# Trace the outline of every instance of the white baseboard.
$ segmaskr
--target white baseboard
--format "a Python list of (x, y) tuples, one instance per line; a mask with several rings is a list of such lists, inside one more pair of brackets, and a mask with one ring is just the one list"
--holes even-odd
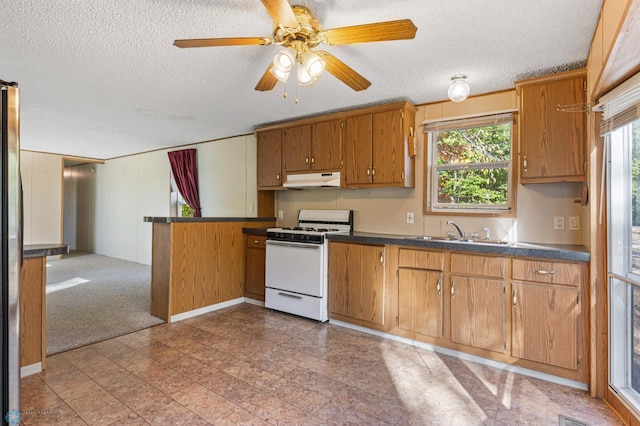
[(257, 300), (250, 298), (245, 297), (244, 300), (245, 303), (247, 303), (263, 307), (265, 306), (265, 303), (262, 301)]
[(171, 316), (168, 322), (171, 323), (177, 322), (186, 319), (201, 315), (221, 309), (242, 303), (246, 300), (243, 297), (238, 298), (216, 304), (189, 311), (175, 315)]
[(42, 372), (42, 362), (38, 362), (33, 364), (21, 367), (20, 371), (20, 375), (22, 377), (20, 378), (25, 377)]
[(366, 333), (376, 335), (387, 339), (396, 341), (447, 355), (461, 359), (503, 370), (542, 380), (586, 391), (588, 390), (588, 384), (529, 369), (492, 360), (450, 349), (418, 341), (385, 333), (337, 320), (330, 319), (329, 322), (335, 325), (360, 331)]

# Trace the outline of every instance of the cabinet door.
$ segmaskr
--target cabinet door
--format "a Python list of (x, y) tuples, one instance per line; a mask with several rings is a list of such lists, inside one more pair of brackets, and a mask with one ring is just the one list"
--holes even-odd
[(312, 170), (319, 171), (340, 170), (341, 166), (342, 154), (341, 150), (342, 134), (342, 120), (331, 120), (312, 125), (311, 153), (312, 151), (311, 162), (311, 166)]
[(374, 184), (403, 184), (404, 160), (404, 140), (402, 120), (402, 112), (400, 109), (372, 114), (372, 151), (373, 159), (372, 178)]
[(586, 180), (585, 161), (586, 113), (582, 111), (576, 112), (559, 111), (559, 106), (573, 106), (577, 109), (586, 102), (586, 94), (584, 88), (585, 77), (580, 76), (521, 86), (521, 153), (522, 157), (521, 170), (521, 182), (562, 182)]
[(351, 276), (353, 278), (349, 284), (348, 305), (348, 316), (376, 324), (384, 324), (384, 246), (354, 245), (351, 249), (355, 261), (360, 264), (360, 272), (359, 276)]
[(580, 307), (577, 290), (562, 287), (519, 283), (512, 283), (513, 298), (512, 355), (517, 357), (574, 370), (578, 369), (578, 328), (580, 313)]
[(348, 186), (356, 186), (362, 184), (370, 184), (372, 181), (372, 130), (371, 113), (358, 116), (350, 117), (346, 119), (345, 139), (344, 148), (344, 161), (345, 183)]
[(401, 329), (435, 337), (442, 337), (442, 296), (443, 274), (440, 272), (425, 270), (399, 268), (399, 293), (398, 326)]
[(258, 189), (267, 189), (282, 186), (281, 173), (281, 130), (261, 131), (257, 136), (257, 175)]
[(380, 325), (384, 325), (384, 247), (367, 245), (331, 242), (329, 249), (329, 312), (338, 314)]
[(245, 292), (252, 296), (257, 296), (264, 301), (265, 287), (265, 243), (266, 237), (262, 236), (247, 235), (246, 259), (245, 270)]
[(457, 343), (498, 352), (505, 352), (506, 338), (505, 307), (505, 281), (466, 277), (452, 275), (451, 280), (451, 340)]
[(282, 132), (284, 159), (284, 170), (287, 172), (298, 172), (311, 170), (311, 125), (303, 125), (284, 129)]

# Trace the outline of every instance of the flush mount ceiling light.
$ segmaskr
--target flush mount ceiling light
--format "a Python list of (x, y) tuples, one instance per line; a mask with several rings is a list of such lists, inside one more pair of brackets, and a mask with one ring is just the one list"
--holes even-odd
[(456, 102), (461, 102), (465, 100), (469, 94), (470, 90), (469, 86), (466, 81), (468, 75), (458, 74), (460, 75), (455, 75), (451, 78), (452, 82), (448, 90), (448, 96), (451, 101)]

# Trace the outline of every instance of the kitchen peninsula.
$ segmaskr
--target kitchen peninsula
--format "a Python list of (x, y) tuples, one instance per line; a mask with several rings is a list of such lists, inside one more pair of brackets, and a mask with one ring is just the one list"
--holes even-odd
[(259, 228), (273, 227), (276, 219), (272, 217), (250, 218), (213, 218), (145, 217), (144, 221), (153, 223), (151, 281), (151, 314), (168, 322), (172, 322), (192, 316), (201, 314), (232, 303), (243, 297), (245, 244), (244, 227)]
[(37, 244), (35, 245), (25, 245), (23, 251), (23, 263), (21, 271), (20, 297), (20, 359), (21, 375), (25, 376), (45, 370), (46, 338), (45, 334), (46, 326), (46, 257), (68, 253), (68, 246), (64, 244)]

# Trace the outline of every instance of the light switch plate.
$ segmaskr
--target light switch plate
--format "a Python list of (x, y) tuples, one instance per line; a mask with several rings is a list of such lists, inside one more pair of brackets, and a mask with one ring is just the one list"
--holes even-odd
[(406, 215), (406, 223), (409, 224), (413, 224), (414, 222), (414, 213), (412, 212), (407, 212)]
[(580, 217), (578, 216), (570, 216), (569, 219), (569, 230), (580, 230)]

